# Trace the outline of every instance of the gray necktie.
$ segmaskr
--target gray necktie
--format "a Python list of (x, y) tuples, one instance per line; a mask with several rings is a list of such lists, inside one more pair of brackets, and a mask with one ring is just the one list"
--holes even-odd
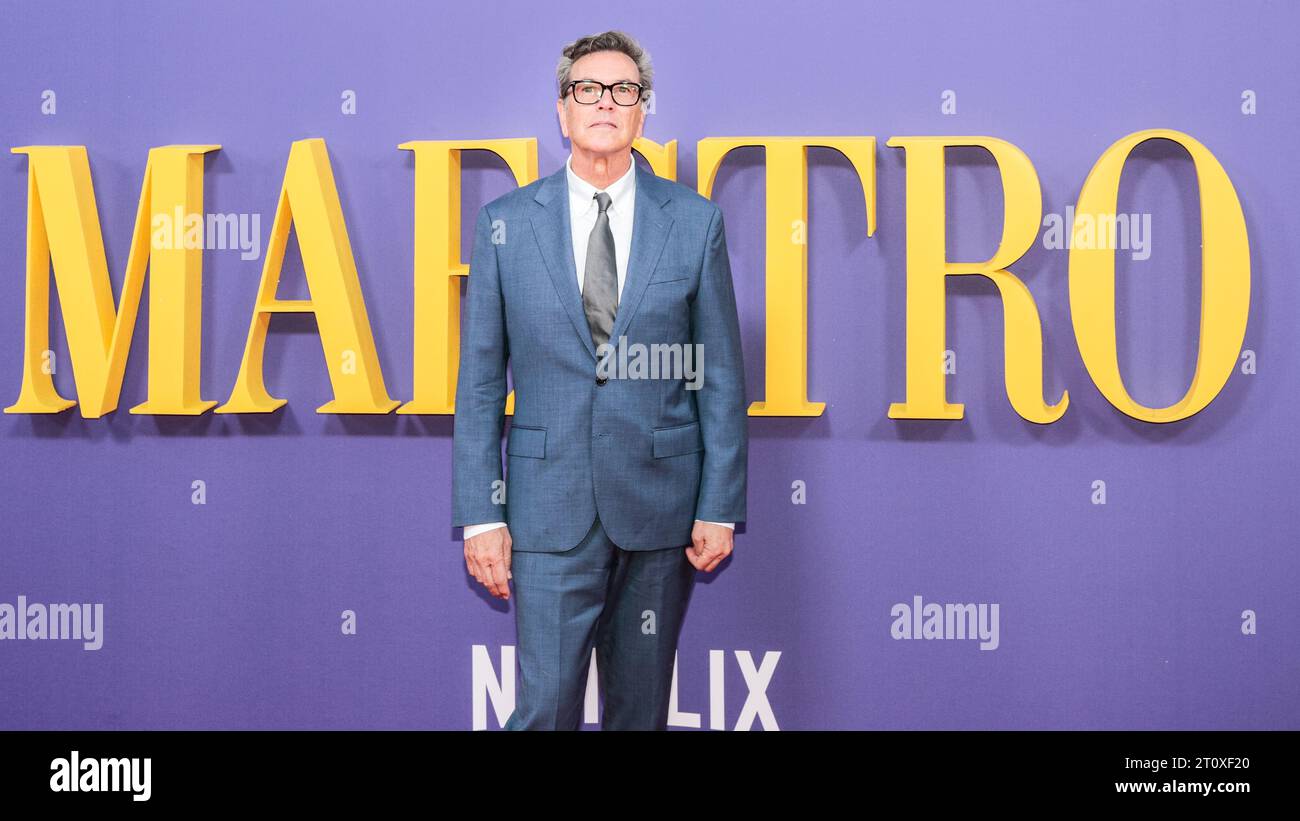
[(606, 193), (601, 192), (594, 195), (599, 205), (599, 212), (588, 242), (582, 294), (585, 314), (591, 331), (593, 341), (597, 347), (608, 342), (614, 321), (618, 300), (618, 288), (615, 245), (607, 213), (612, 198)]

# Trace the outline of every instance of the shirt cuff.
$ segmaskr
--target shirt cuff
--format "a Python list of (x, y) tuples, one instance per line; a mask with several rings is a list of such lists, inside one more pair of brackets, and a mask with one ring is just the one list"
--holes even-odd
[(719, 525), (735, 530), (735, 523), (717, 522), (709, 522), (705, 520), (697, 520), (695, 521), (704, 521), (707, 523)]
[(463, 531), (463, 539), (467, 540), (478, 534), (492, 530), (501, 527), (506, 526), (506, 522), (491, 522), (489, 523), (484, 523), (464, 526)]

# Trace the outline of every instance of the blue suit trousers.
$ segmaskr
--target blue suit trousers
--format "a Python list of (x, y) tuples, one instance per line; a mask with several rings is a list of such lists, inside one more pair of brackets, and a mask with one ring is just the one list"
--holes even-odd
[(597, 516), (580, 544), (566, 551), (512, 551), (513, 595), (518, 636), (517, 649), (520, 669), (515, 708), (504, 729), (579, 730), (592, 653), (595, 648), (599, 687), (603, 702), (601, 728), (607, 730), (666, 730), (677, 644), (696, 573), (685, 554), (686, 545), (654, 550), (624, 550), (612, 542)]

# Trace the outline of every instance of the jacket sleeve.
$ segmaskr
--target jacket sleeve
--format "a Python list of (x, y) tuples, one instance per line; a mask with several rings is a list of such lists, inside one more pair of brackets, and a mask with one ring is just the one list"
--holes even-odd
[(459, 366), (455, 399), (453, 461), (453, 526), (506, 520), (501, 449), (507, 391), (506, 368), (508, 353), (504, 305), (499, 276), (497, 248), (493, 242), (492, 221), (485, 205), (478, 211), (467, 286), (467, 297), (461, 324)]
[(747, 456), (748, 432), (744, 366), (737, 310), (721, 209), (715, 207), (708, 231), (699, 287), (691, 311), (692, 334), (701, 356), (702, 385), (695, 392), (705, 453), (695, 515), (699, 520), (734, 523), (746, 520)]

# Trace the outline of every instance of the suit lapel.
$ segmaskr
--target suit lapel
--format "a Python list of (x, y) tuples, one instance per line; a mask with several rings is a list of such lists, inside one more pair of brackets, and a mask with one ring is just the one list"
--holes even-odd
[[(547, 177), (538, 188), (534, 198), (541, 207), (535, 208), (530, 220), (550, 277), (566, 313), (594, 361), (597, 357), (578, 287), (572, 244), (567, 171), (563, 165), (560, 170)], [(635, 163), (636, 184), (633, 234), (627, 271), (610, 339), (615, 344), (636, 311), (659, 260), (673, 221), (663, 209), (671, 198), (670, 187)]]
[(656, 176), (637, 165), (633, 233), (629, 256), (628, 269), (610, 338), (615, 345), (636, 311), (661, 256), (672, 222), (664, 207), (671, 198), (670, 187)]

